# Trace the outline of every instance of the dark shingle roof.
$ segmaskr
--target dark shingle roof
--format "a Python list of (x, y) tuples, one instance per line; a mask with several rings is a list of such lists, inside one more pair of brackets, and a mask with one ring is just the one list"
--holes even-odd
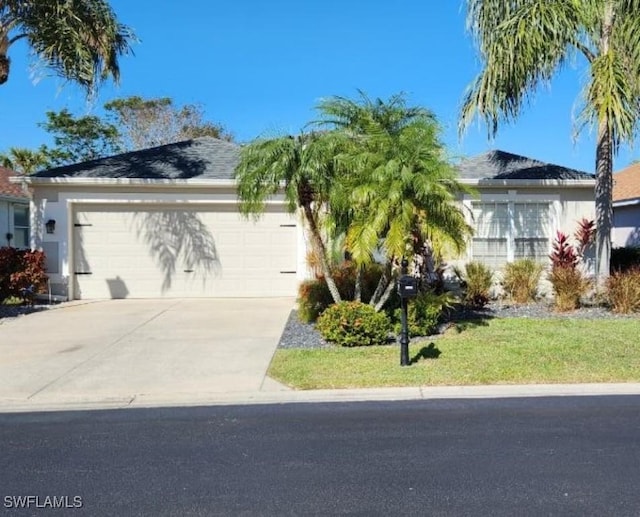
[(38, 172), (32, 176), (38, 178), (74, 177), (81, 178), (129, 178), (152, 179), (232, 179), (239, 157), (240, 145), (210, 137), (202, 137), (195, 139), (127, 153)]
[(0, 166), (0, 197), (6, 197), (22, 199), (27, 199), (27, 197), (24, 193), (21, 186), (22, 185), (10, 183), (9, 178), (13, 176), (18, 176), (17, 173), (9, 169)]
[(498, 150), (494, 150), (478, 156), (464, 160), (456, 166), (461, 179), (469, 179), (486, 180), (490, 179), (501, 180), (575, 180), (594, 179), (594, 175), (556, 165), (546, 163), (526, 157)]

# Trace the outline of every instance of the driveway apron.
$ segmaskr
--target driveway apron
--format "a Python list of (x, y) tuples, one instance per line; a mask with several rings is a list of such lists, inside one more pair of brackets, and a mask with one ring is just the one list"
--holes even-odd
[(184, 401), (208, 393), (257, 392), (264, 384), (266, 371), (294, 302), (292, 298), (270, 299), (196, 299), (162, 300), (117, 300), (64, 304), (57, 308), (25, 316), (0, 324), (0, 401), (51, 403), (134, 399), (140, 396), (149, 396), (169, 402), (174, 398)]

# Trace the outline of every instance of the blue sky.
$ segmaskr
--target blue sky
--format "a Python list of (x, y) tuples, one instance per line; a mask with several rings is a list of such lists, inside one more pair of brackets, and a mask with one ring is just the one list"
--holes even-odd
[[(405, 91), (411, 104), (424, 106), (434, 111), (443, 128), (442, 137), (453, 157), (472, 156), (490, 149), (500, 149), (590, 172), (594, 169), (594, 137), (588, 130), (574, 143), (572, 115), (584, 71), (570, 69), (562, 72), (549, 88), (541, 91), (516, 124), (502, 126), (495, 140), (488, 140), (485, 127), (475, 123), (459, 141), (456, 125), (464, 91), (481, 67), (472, 42), (465, 30), (463, 0), (426, 1), (422, 0), (318, 0), (296, 1), (290, 0), (217, 2), (210, 0), (159, 1), (143, 0), (112, 0), (111, 4), (122, 22), (132, 27), (142, 41), (134, 46), (135, 55), (122, 60), (122, 78), (120, 86), (106, 85), (95, 100), (87, 102), (81, 90), (54, 77), (32, 73), (26, 46), (15, 45), (11, 50), (12, 67), (9, 82), (0, 88), (0, 115), (4, 123), (0, 133), (0, 151), (12, 146), (35, 147), (48, 141), (48, 135), (36, 125), (45, 119), (45, 111), (66, 108), (77, 114), (98, 113), (103, 102), (123, 96), (172, 97), (177, 104), (201, 103), (209, 119), (224, 124), (241, 142), (263, 135), (299, 132), (308, 121), (315, 119), (314, 107), (319, 99), (336, 95), (355, 97), (359, 88), (375, 99)], [(640, 149), (622, 149), (614, 165), (618, 170), (640, 156)]]

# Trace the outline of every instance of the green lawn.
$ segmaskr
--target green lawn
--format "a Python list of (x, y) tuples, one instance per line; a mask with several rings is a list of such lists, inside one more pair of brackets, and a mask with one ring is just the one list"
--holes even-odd
[(410, 356), (414, 361), (410, 367), (399, 367), (399, 346), (278, 350), (270, 366), (269, 375), (285, 384), (298, 389), (348, 388), (407, 386), (550, 383), (640, 382), (640, 319), (598, 320), (547, 319), (533, 320), (515, 318), (490, 320), (468, 325), (465, 329), (450, 329), (445, 335), (410, 345)]

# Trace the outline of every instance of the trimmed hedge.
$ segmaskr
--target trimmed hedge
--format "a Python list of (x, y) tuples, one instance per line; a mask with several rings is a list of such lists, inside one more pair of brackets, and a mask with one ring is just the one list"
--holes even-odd
[(378, 312), (370, 305), (355, 301), (347, 301), (335, 304), (326, 309), (317, 321), (316, 327), (325, 339), (340, 346), (345, 346), (349, 347), (358, 346), (382, 345), (387, 343), (391, 326), (390, 321), (384, 312)]

